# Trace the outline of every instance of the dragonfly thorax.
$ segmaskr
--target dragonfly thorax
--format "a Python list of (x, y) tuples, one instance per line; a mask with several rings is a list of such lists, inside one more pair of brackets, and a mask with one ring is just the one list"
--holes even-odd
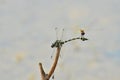
[(63, 47), (61, 46), (65, 43), (61, 40), (56, 40), (51, 46), (52, 48), (57, 47)]

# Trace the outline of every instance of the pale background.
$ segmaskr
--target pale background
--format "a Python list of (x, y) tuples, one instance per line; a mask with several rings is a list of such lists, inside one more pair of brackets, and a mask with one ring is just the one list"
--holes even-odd
[(58, 27), (58, 34), (59, 32), (58, 38), (62, 33), (62, 29), (65, 29), (63, 36), (63, 41), (80, 35), (79, 28), (85, 29), (86, 33), (86, 37), (90, 39), (84, 43), (80, 40), (74, 41), (66, 44), (62, 47), (61, 56), (57, 67), (55, 73), (55, 80), (120, 80), (120, 33), (119, 35), (120, 29), (120, 0), (0, 0), (0, 80), (40, 80), (40, 76), (38, 63), (42, 61), (45, 71), (49, 71), (50, 67), (52, 63), (51, 54), (56, 51), (50, 47), (52, 43), (56, 40), (56, 36), (55, 27)]

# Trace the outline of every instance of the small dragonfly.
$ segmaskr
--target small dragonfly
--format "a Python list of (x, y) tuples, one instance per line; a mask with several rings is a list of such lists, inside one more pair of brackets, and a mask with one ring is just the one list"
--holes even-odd
[(55, 48), (59, 47), (63, 47), (61, 46), (66, 43), (74, 40), (81, 39), (83, 41), (89, 40), (88, 39), (84, 37), (85, 33), (84, 30), (80, 30), (81, 34), (81, 37), (78, 37), (74, 38), (64, 41), (60, 40), (56, 40), (51, 46), (53, 48), (57, 47)]

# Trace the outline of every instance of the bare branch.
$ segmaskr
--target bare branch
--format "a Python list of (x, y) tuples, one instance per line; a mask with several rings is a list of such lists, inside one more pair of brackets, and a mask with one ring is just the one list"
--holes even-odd
[(61, 48), (59, 47), (57, 47), (57, 50), (54, 62), (48, 74), (48, 78), (52, 77), (51, 76), (54, 72), (59, 58), (60, 54), (60, 52)]
[(39, 63), (40, 71), (42, 80), (44, 80), (45, 74), (44, 69), (43, 71), (42, 63)]
[(40, 71), (42, 80), (49, 80), (51, 76), (54, 72), (57, 65), (57, 64), (59, 57), (61, 48), (59, 47), (57, 47), (56, 55), (52, 66), (48, 74), (45, 73), (43, 67), (42, 68), (42, 63), (39, 63)]

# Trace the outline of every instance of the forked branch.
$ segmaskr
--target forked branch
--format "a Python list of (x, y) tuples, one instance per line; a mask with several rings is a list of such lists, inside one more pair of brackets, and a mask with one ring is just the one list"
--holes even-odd
[(50, 70), (48, 73), (49, 74), (46, 74), (42, 66), (42, 63), (39, 63), (40, 71), (42, 80), (49, 80), (52, 75), (54, 72), (56, 68), (58, 61), (60, 53), (61, 48), (59, 47), (57, 47), (56, 55), (54, 61)]
[(83, 41), (89, 40), (88, 39), (84, 37), (85, 33), (84, 30), (80, 30), (81, 32), (81, 37), (78, 37), (74, 38), (64, 41), (60, 40), (56, 40), (51, 46), (53, 48), (57, 48), (55, 58), (51, 68), (49, 72), (47, 73), (49, 74), (46, 74), (42, 66), (42, 63), (39, 63), (40, 71), (42, 80), (49, 80), (52, 75), (54, 72), (56, 68), (58, 61), (60, 53), (61, 48), (63, 44), (74, 40), (81, 39)]

